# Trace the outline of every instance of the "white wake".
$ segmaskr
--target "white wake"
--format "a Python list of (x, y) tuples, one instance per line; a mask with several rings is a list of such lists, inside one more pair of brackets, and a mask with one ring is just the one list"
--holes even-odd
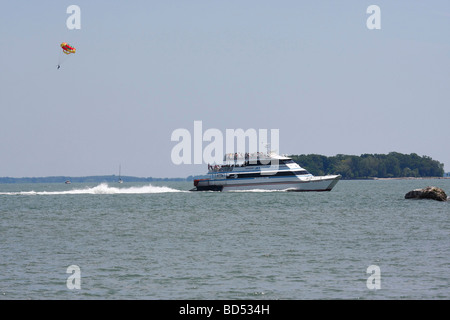
[(144, 186), (123, 188), (111, 187), (106, 183), (103, 183), (97, 186), (81, 189), (77, 189), (61, 191), (30, 191), (8, 192), (0, 192), (0, 195), (66, 195), (89, 194), (100, 194), (98, 195), (105, 194), (105, 195), (112, 194), (148, 194), (159, 193), (182, 192), (186, 192), (188, 191), (179, 190), (168, 187), (162, 186), (156, 186), (150, 185)]

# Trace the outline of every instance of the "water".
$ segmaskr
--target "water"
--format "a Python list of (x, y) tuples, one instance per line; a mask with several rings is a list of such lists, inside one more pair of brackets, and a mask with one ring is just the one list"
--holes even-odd
[[(405, 200), (404, 195), (410, 190), (431, 185), (441, 187), (450, 195), (450, 180), (432, 180), (340, 181), (331, 192), (313, 193), (269, 192), (185, 192), (193, 186), (186, 182), (169, 182), (138, 184), (9, 184), (0, 185), (0, 299), (288, 299), (450, 299), (449, 269), (450, 263), (450, 203), (427, 200)], [(367, 288), (367, 268), (372, 265), (380, 266), (380, 290)], [(74, 274), (65, 272), (71, 264), (80, 267), (80, 289), (68, 289), (66, 280)]]

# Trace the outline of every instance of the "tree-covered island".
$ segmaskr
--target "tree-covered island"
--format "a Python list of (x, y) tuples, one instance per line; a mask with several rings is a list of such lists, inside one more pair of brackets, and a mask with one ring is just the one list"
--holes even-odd
[(341, 174), (343, 179), (354, 179), (383, 178), (418, 177), (443, 177), (444, 173), (444, 165), (428, 156), (420, 156), (414, 153), (409, 154), (404, 154), (396, 152), (391, 152), (388, 154), (363, 154), (359, 156), (339, 154), (335, 156), (327, 156), (315, 154), (301, 155), (289, 155), (294, 161), (314, 175)]

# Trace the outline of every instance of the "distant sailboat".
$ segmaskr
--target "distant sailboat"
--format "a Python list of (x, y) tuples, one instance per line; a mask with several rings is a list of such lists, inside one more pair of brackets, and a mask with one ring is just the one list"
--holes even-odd
[(121, 167), (119, 164), (119, 178), (118, 183), (123, 183), (123, 180), (121, 178)]

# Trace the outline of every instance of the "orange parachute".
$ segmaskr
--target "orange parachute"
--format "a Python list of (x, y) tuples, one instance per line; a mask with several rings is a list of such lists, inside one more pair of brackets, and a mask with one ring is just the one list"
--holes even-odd
[(65, 42), (62, 42), (64, 43), (60, 43), (62, 44), (60, 45), (63, 50), (64, 53), (68, 55), (72, 53), (75, 53), (76, 52), (76, 48), (73, 48), (75, 47), (69, 45)]

